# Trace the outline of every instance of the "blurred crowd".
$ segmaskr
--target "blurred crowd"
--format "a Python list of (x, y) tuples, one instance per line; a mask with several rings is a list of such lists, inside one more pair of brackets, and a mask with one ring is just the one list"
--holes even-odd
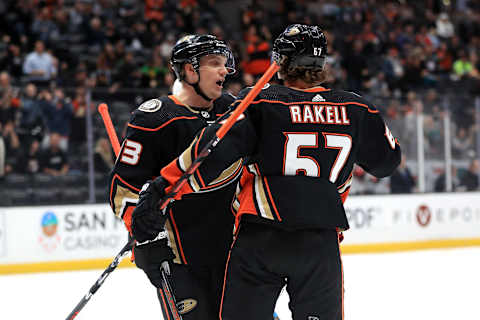
[[(85, 163), (76, 165), (71, 158), (84, 158), (82, 146), (86, 143), (85, 116), (99, 101), (128, 103), (131, 110), (143, 100), (169, 92), (174, 80), (169, 64), (170, 51), (179, 37), (188, 33), (209, 33), (226, 40), (234, 50), (238, 71), (227, 84), (227, 89), (235, 94), (242, 88), (253, 84), (269, 65), (272, 40), (288, 25), (294, 23), (320, 24), (328, 37), (328, 87), (345, 89), (364, 95), (375, 102), (399, 137), (408, 159), (416, 158), (416, 116), (422, 113), (426, 155), (434, 159), (442, 158), (444, 135), (442, 119), (448, 115), (452, 120), (452, 148), (455, 158), (469, 160), (476, 157), (475, 142), (477, 131), (473, 97), (480, 94), (480, 2), (468, 0), (445, 1), (307, 0), (250, 1), (212, 0), (8, 0), (0, 2), (0, 151), (0, 179), (10, 173), (42, 173), (52, 175), (63, 175), (73, 170), (86, 171)], [(106, 172), (113, 161), (105, 137), (95, 137), (95, 166), (99, 172)]]

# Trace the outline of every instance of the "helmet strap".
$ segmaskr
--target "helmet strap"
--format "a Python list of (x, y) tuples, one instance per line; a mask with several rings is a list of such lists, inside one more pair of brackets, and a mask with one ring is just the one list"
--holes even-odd
[(188, 82), (185, 77), (185, 79), (184, 79), (186, 83), (192, 86), (197, 94), (207, 101), (211, 101), (214, 100), (206, 95), (200, 87), (199, 85), (200, 81), (200, 73), (197, 69), (196, 71), (198, 75), (198, 79), (197, 82), (193, 83)]

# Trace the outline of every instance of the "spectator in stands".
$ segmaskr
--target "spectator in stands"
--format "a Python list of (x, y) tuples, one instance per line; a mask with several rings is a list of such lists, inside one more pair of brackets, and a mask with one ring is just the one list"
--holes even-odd
[(44, 113), (49, 134), (43, 142), (44, 148), (48, 145), (52, 135), (54, 133), (59, 135), (60, 147), (65, 152), (68, 148), (68, 141), (71, 130), (71, 121), (73, 113), (73, 107), (71, 104), (70, 99), (65, 97), (64, 91), (60, 88), (56, 88), (53, 95), (47, 90), (42, 91), (39, 96), (43, 100), (41, 105), (43, 113)]
[(61, 136), (57, 133), (52, 133), (50, 136), (49, 147), (42, 153), (40, 162), (41, 164), (42, 172), (54, 176), (58, 176), (67, 174), (69, 169), (69, 165), (67, 159), (66, 153), (60, 148)]
[(53, 22), (49, 8), (45, 6), (38, 11), (32, 25), (32, 31), (36, 36), (40, 40), (45, 43), (48, 43), (55, 38), (58, 38), (59, 32), (57, 25)]
[(94, 162), (94, 167), (96, 172), (104, 173), (106, 174), (113, 168), (114, 162), (114, 157), (111, 146), (109, 142), (105, 137), (98, 139), (95, 147)]
[[(445, 192), (446, 190), (446, 176), (444, 168), (440, 169), (440, 173), (437, 177), (434, 182), (434, 191), (437, 192)], [(453, 165), (451, 169), (452, 188), (451, 190), (452, 192), (456, 191), (459, 186), (460, 182), (459, 177), (458, 179), (457, 168)]]
[(141, 78), (141, 74), (138, 66), (135, 60), (134, 53), (130, 51), (125, 54), (123, 61), (119, 62), (117, 74), (115, 76), (115, 80), (109, 90), (109, 93), (113, 94), (117, 92), (121, 88), (137, 88), (140, 86)]
[[(71, 133), (69, 137), (69, 141), (72, 146), (80, 147), (86, 140), (86, 123), (85, 118), (87, 105), (86, 96), (86, 87), (77, 87), (76, 89), (74, 98), (72, 102), (73, 112), (71, 124)], [(93, 105), (90, 106), (92, 111), (94, 110)]]
[(161, 22), (164, 18), (164, 14), (163, 10), (164, 10), (165, 1), (163, 0), (145, 0), (144, 15), (146, 20), (155, 20)]
[(447, 13), (441, 13), (438, 17), (437, 21), (436, 22), (436, 29), (438, 36), (444, 39), (448, 39), (454, 35), (454, 26), (450, 20), (450, 19)]
[(460, 159), (463, 159), (470, 155), (469, 153), (473, 152), (474, 142), (473, 131), (468, 130), (463, 127), (458, 127), (456, 134), (453, 135), (452, 140), (452, 151), (454, 156)]
[(243, 66), (244, 72), (253, 75), (254, 77), (258, 77), (262, 75), (270, 65), (270, 43), (269, 43), (271, 36), (269, 32), (267, 27), (263, 25), (259, 27), (253, 24), (248, 27), (248, 31), (245, 37), (247, 44), (246, 52), (247, 58)]
[(402, 155), (401, 163), (390, 177), (390, 190), (392, 194), (396, 194), (411, 193), (413, 192), (416, 184), (415, 180), (410, 171), (406, 163), (406, 156)]
[(343, 67), (348, 71), (348, 75), (347, 79), (348, 83), (348, 89), (356, 92), (360, 92), (363, 87), (363, 82), (369, 77), (369, 72), (367, 62), (367, 57), (363, 53), (364, 44), (362, 40), (356, 40), (352, 43), (353, 47), (351, 51), (346, 52), (343, 61)]
[(166, 74), (170, 72), (168, 68), (165, 66), (164, 61), (158, 50), (153, 51), (151, 59), (147, 59), (146, 64), (140, 68), (141, 84), (141, 88), (156, 88), (163, 82), (163, 78)]
[(89, 51), (95, 53), (99, 53), (106, 41), (106, 36), (100, 18), (95, 16), (90, 21), (87, 30), (87, 42)]
[(118, 12), (119, 18), (123, 20), (125, 25), (129, 26), (134, 24), (136, 20), (140, 18), (140, 6), (137, 5), (136, 0), (122, 0), (117, 3), (118, 8)]
[(458, 51), (458, 56), (457, 60), (453, 63), (453, 71), (456, 78), (457, 79), (459, 79), (463, 77), (470, 77), (472, 74), (474, 70), (474, 66), (467, 55), (465, 51), (465, 50), (462, 49)]
[(23, 59), (21, 51), (20, 46), (16, 44), (10, 43), (10, 40), (5, 43), (5, 45), (7, 48), (5, 55), (0, 55), (0, 70), (3, 70), (9, 73), (14, 79), (18, 79), (22, 76), (23, 72), (22, 66), (23, 62)]
[(40, 142), (36, 139), (32, 139), (30, 143), (26, 149), (22, 150), (17, 157), (15, 167), (15, 171), (18, 173), (35, 174), (41, 172), (41, 166), (40, 168), (41, 160), (41, 155)]
[(34, 83), (29, 83), (25, 88), (24, 93), (20, 101), (20, 121), (18, 131), (22, 144), (29, 145), (33, 139), (41, 140), (43, 138), (45, 130), (45, 125), (43, 113), (41, 107), (41, 103), (37, 96), (37, 88)]
[(69, 30), (71, 34), (79, 35), (83, 35), (86, 31), (87, 24), (90, 19), (91, 15), (91, 5), (82, 0), (78, 0), (74, 2), (74, 6), (69, 10), (69, 22), (70, 30)]
[(470, 162), (468, 169), (463, 175), (460, 181), (460, 186), (464, 186), (467, 191), (474, 191), (479, 189), (479, 178), (480, 164), (479, 159), (472, 159)]
[(28, 80), (42, 86), (48, 85), (49, 81), (55, 78), (57, 72), (57, 68), (55, 59), (49, 52), (45, 51), (45, 46), (43, 41), (39, 40), (35, 42), (35, 50), (27, 55), (25, 61), (23, 65), (23, 71), (26, 76), (28, 76)]
[(6, 157), (6, 150), (4, 141), (2, 135), (0, 135), (0, 181), (3, 180), (4, 177), (6, 173), (6, 161), (5, 163)]
[(19, 150), (20, 144), (15, 125), (18, 107), (19, 107), (20, 103), (18, 95), (18, 88), (13, 87), (10, 82), (10, 75), (5, 71), (0, 73), (0, 178), (2, 177), (11, 170), (10, 159), (15, 157), (15, 153)]
[(172, 33), (168, 33), (166, 37), (166, 41), (164, 41), (159, 45), (155, 48), (154, 54), (159, 54), (165, 59), (169, 59), (173, 48), (175, 44), (175, 35)]

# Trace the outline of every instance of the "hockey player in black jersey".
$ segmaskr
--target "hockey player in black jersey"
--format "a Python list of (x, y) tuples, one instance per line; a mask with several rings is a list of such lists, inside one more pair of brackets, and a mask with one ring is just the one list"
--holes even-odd
[[(284, 80), (284, 85), (266, 85), (249, 107), (238, 119), (232, 128), (175, 197), (181, 199), (205, 186), (229, 165), (243, 157), (248, 157), (249, 161), (240, 181), (233, 206), (241, 220), (229, 257), (219, 318), (226, 320), (239, 319), (260, 320), (269, 318), (281, 289), (285, 284), (290, 297), (290, 308), (295, 319), (343, 320), (343, 277), (339, 246), (339, 232), (349, 228), (343, 205), (352, 182), (352, 171), (355, 163), (376, 177), (389, 176), (400, 162), (401, 153), (399, 145), (375, 107), (364, 99), (354, 93), (326, 89), (320, 86), (324, 79), (324, 67), (327, 54), (326, 38), (319, 26), (291, 25), (275, 40), (272, 57), (280, 66), (279, 77)], [(177, 180), (196, 154), (211, 138), (220, 125), (213, 125), (201, 131), (193, 144), (178, 158), (161, 170), (161, 177), (156, 179), (158, 195), (170, 192), (171, 184)], [(241, 92), (235, 105), (248, 94), (248, 88)], [(137, 219), (134, 212), (133, 221)]]
[[(110, 178), (110, 204), (116, 215), (123, 219), (128, 229), (132, 233), (131, 217), (142, 185), (160, 174), (160, 169), (186, 149), (200, 129), (215, 121), (218, 116), (226, 112), (234, 97), (221, 91), (227, 75), (234, 72), (235, 67), (232, 52), (225, 43), (209, 35), (190, 35), (179, 40), (172, 51), (171, 63), (180, 85), (172, 95), (146, 101), (133, 112), (121, 150)], [(202, 189), (200, 194), (194, 194), (168, 208), (165, 228), (169, 238), (137, 245), (134, 251), (136, 264), (144, 270), (153, 284), (159, 288), (160, 264), (165, 260), (169, 260), (173, 286), (184, 320), (217, 319), (226, 258), (232, 241), (233, 217), (230, 207), (237, 179), (241, 172), (241, 161), (237, 161), (225, 172), (220, 181), (214, 182)], [(150, 225), (157, 222), (139, 217), (136, 222), (134, 235), (137, 242), (144, 242), (153, 238), (149, 232)]]

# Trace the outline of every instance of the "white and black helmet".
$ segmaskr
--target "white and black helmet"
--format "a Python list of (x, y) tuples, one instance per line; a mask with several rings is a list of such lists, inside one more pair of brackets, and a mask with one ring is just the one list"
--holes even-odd
[(197, 73), (200, 66), (199, 63), (199, 59), (203, 56), (215, 54), (223, 55), (227, 58), (226, 67), (229, 75), (235, 73), (235, 63), (233, 54), (230, 48), (225, 41), (217, 39), (214, 35), (187, 35), (177, 41), (172, 51), (170, 63), (178, 79), (182, 80), (182, 66), (186, 63), (192, 64)]

